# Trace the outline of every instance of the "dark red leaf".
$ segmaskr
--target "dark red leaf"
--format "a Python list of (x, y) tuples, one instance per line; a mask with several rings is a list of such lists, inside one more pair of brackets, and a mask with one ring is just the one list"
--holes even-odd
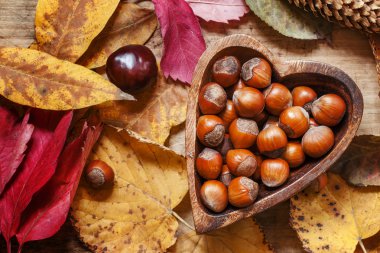
[(17, 238), (21, 248), (26, 241), (39, 240), (50, 237), (56, 233), (65, 222), (69, 209), (79, 183), (80, 177), (88, 156), (93, 146), (96, 142), (102, 129), (101, 125), (91, 126), (84, 124), (83, 130), (79, 136), (65, 147), (63, 152), (60, 157), (58, 166), (56, 172), (46, 185), (33, 197), (32, 201), (28, 207), (24, 212), (23, 217), (23, 222), (18, 231)]
[(0, 229), (5, 239), (9, 250), (10, 240), (15, 234), (20, 223), (21, 215), (30, 202), (34, 194), (44, 186), (54, 173), (57, 165), (57, 161), (65, 142), (68, 128), (72, 118), (72, 112), (63, 113), (54, 112), (50, 112), (39, 110), (32, 110), (30, 123), (34, 124), (34, 130), (31, 139), (28, 152), (21, 166), (17, 171), (11, 183), (7, 185), (0, 199)]
[(19, 123), (17, 121), (17, 117), (10, 111), (4, 107), (0, 107), (0, 197), (6, 185), (12, 177), (21, 163), (24, 157), (24, 153), (27, 148), (27, 144), (31, 137), (34, 128), (31, 124), (27, 124), (29, 117), (29, 113), (25, 114), (23, 121)]
[(183, 0), (153, 0), (155, 7), (155, 11), (161, 27), (161, 32), (163, 39), (164, 47), (164, 51), (161, 63), (161, 67), (166, 78), (169, 76), (175, 80), (179, 80), (184, 82), (191, 83), (193, 73), (198, 60), (206, 47), (205, 43), (198, 20), (194, 14), (188, 3)]

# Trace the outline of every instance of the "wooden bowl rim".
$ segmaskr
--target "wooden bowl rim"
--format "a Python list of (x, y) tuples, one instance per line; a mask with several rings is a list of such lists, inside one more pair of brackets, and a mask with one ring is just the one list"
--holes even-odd
[[(276, 57), (264, 46), (261, 43), (250, 36), (241, 34), (236, 34), (221, 39), (213, 43), (202, 55), (199, 60), (195, 70), (191, 88), (189, 92), (189, 97), (186, 126), (186, 157), (190, 197), (195, 227), (198, 233), (202, 233), (226, 226), (235, 222), (241, 219), (249, 217), (277, 204), (290, 198), (295, 194), (303, 189), (312, 181), (334, 164), (346, 149), (354, 137), (357, 130), (360, 124), (363, 112), (363, 98), (359, 88), (356, 84), (345, 72), (338, 68), (328, 64), (314, 61), (303, 60), (289, 61), (282, 61)], [(273, 66), (273, 70), (278, 73), (280, 79), (291, 74), (304, 73), (315, 73), (330, 77), (339, 81), (345, 85), (351, 98), (355, 102), (352, 113), (347, 121), (348, 127), (346, 133), (338, 143), (318, 164), (285, 188), (281, 189), (246, 208), (235, 210), (228, 213), (212, 214), (204, 211), (202, 203), (198, 199), (195, 184), (195, 159), (197, 110), (198, 96), (205, 70), (212, 59), (216, 54), (230, 47), (247, 47), (265, 56)]]

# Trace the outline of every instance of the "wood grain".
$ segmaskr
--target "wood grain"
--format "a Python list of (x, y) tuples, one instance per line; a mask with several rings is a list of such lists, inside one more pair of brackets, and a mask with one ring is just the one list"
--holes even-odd
[[(365, 105), (363, 119), (357, 134), (371, 134), (380, 135), (380, 108), (379, 89), (376, 72), (376, 65), (366, 37), (357, 32), (338, 27), (335, 28), (330, 42), (322, 41), (302, 41), (284, 37), (265, 24), (253, 14), (248, 14), (240, 22), (234, 21), (229, 24), (222, 24), (201, 22), (207, 45), (211, 44), (216, 40), (228, 35), (239, 33), (247, 34), (253, 36), (267, 46), (275, 56), (289, 60), (298, 59), (314, 60), (328, 63), (337, 66), (350, 75), (362, 90)], [(14, 46), (27, 47), (34, 39), (34, 16), (37, 0), (0, 0), (0, 46)], [(265, 228), (268, 239), (277, 252), (303, 252), (294, 232), (287, 225), (288, 208), (286, 203), (275, 207), (259, 215), (258, 221)], [(42, 252), (46, 253), (69, 252), (87, 252), (77, 239), (70, 225), (67, 223), (56, 236), (41, 242), (34, 242), (26, 245), (24, 252)], [(162, 40), (158, 29), (147, 45), (156, 53), (160, 59), (162, 51)], [(3, 242), (0, 238), (0, 252), (4, 252)], [(292, 236), (288, 236), (289, 232), (293, 232)]]

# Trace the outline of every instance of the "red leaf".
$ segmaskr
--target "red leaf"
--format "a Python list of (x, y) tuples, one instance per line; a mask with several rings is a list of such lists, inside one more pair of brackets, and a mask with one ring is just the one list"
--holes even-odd
[(0, 107), (0, 175), (0, 197), (6, 185), (12, 177), (16, 171), (22, 161), (24, 157), (24, 153), (27, 148), (27, 144), (31, 137), (34, 128), (31, 124), (27, 124), (29, 117), (29, 113), (25, 114), (23, 121), (21, 123), (17, 123), (17, 118), (14, 114), (4, 107)]
[(41, 189), (51, 177), (54, 173), (59, 155), (65, 142), (68, 128), (72, 118), (72, 112), (67, 112), (62, 117), (62, 113), (33, 110), (31, 113), (31, 118), (30, 122), (35, 126), (34, 130), (26, 157), (11, 183), (7, 185), (0, 199), (0, 229), (6, 241), (8, 249), (10, 249), (10, 238), (14, 236), (20, 223), (21, 214), (30, 202), (34, 193)]
[(183, 0), (153, 0), (156, 14), (160, 23), (164, 46), (164, 53), (161, 62), (161, 67), (166, 78), (169, 76), (175, 80), (179, 80), (184, 82), (191, 83), (193, 73), (198, 60), (206, 47), (204, 39), (202, 35), (199, 23), (190, 6)]
[(195, 15), (207, 21), (212, 21), (226, 23), (230, 20), (239, 20), (243, 15), (249, 11), (248, 7), (246, 5), (244, 0), (186, 0), (194, 11)]
[(21, 248), (24, 243), (28, 241), (45, 239), (55, 234), (65, 222), (72, 201), (79, 183), (80, 177), (88, 156), (93, 146), (96, 142), (102, 129), (100, 124), (92, 127), (84, 124), (82, 134), (65, 147), (63, 152), (60, 157), (56, 173), (49, 181), (33, 198), (31, 203), (23, 214), (23, 222), (20, 227), (17, 234), (17, 238)]

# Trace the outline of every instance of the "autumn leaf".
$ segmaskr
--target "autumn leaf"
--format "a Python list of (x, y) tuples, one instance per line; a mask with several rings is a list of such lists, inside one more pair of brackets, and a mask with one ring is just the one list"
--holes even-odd
[(37, 110), (31, 110), (30, 123), (34, 125), (34, 130), (31, 139), (29, 150), (22, 165), (18, 170), (12, 182), (4, 191), (0, 199), (0, 230), (6, 241), (8, 249), (10, 249), (10, 240), (16, 233), (20, 223), (21, 215), (30, 202), (34, 194), (41, 189), (54, 173), (57, 165), (57, 161), (66, 139), (66, 134), (72, 118), (72, 112), (52, 112)]
[(312, 16), (300, 9), (293, 7), (285, 0), (245, 0), (250, 9), (261, 19), (280, 33), (286, 36), (298, 39), (310, 40), (315, 39), (322, 39), (327, 37), (332, 31), (332, 25), (326, 21)]
[(6, 185), (12, 177), (23, 160), (27, 146), (32, 134), (34, 128), (32, 124), (28, 124), (29, 117), (29, 113), (26, 113), (22, 121), (18, 123), (17, 116), (13, 114), (10, 110), (0, 105), (0, 175), (0, 197)]
[(344, 179), (349, 183), (358, 186), (380, 186), (380, 137), (376, 136), (368, 135), (364, 135), (362, 136), (356, 136), (350, 145), (339, 160), (333, 167), (332, 170), (337, 173), (341, 174)]
[(329, 181), (327, 186), (319, 194), (309, 189), (294, 196), (291, 200), (291, 225), (296, 231), (305, 249), (311, 252), (353, 252), (358, 242), (362, 246), (362, 239), (368, 238), (376, 234), (380, 229), (380, 189), (376, 187), (358, 188), (347, 185), (343, 179), (337, 175), (329, 173)]
[(115, 173), (115, 180), (113, 188), (100, 190), (94, 190), (83, 180), (79, 187), (72, 206), (72, 216), (74, 220), (74, 226), (79, 232), (81, 240), (92, 250), (96, 252), (163, 252), (175, 242), (175, 235), (179, 222), (174, 218), (172, 209), (180, 203), (188, 189), (185, 159), (166, 148), (148, 141), (129, 131), (119, 131), (110, 127), (106, 127), (90, 159), (101, 159), (113, 168)]
[(199, 23), (188, 3), (183, 0), (153, 0), (155, 7), (155, 11), (159, 21), (164, 45), (164, 52), (161, 62), (161, 66), (165, 77), (171, 77), (175, 80), (179, 80), (190, 84), (191, 82), (193, 73), (198, 60), (206, 47), (204, 39), (202, 35)]
[(249, 11), (246, 5), (244, 0), (186, 0), (194, 12), (195, 15), (207, 21), (213, 21), (217, 22), (226, 23), (231, 20), (238, 20), (245, 14)]
[(156, 84), (147, 88), (141, 92), (135, 95), (137, 101), (114, 101), (107, 103), (98, 106), (100, 116), (103, 122), (122, 128), (127, 128), (159, 144), (163, 144), (169, 135), (171, 128), (185, 121), (186, 117), (187, 99), (187, 88), (183, 85), (164, 78), (160, 70)]
[[(227, 227), (203, 234), (198, 234), (193, 230), (188, 227), (193, 225), (193, 220), (189, 196), (187, 195), (180, 205), (174, 211), (185, 221), (181, 223), (178, 232), (178, 238), (176, 244), (169, 249), (169, 252), (174, 253), (244, 253), (248, 252), (261, 253), (267, 253), (272, 252), (264, 241), (264, 237), (258, 225), (251, 218), (239, 221)], [(185, 225), (186, 222), (189, 225)]]
[(48, 54), (34, 50), (21, 48), (0, 48), (0, 94), (12, 101), (16, 103), (33, 107), (52, 110), (64, 110), (77, 109), (97, 104), (111, 100), (133, 99), (133, 97), (123, 92), (111, 83), (96, 73), (84, 67), (65, 61), (60, 60)]
[(89, 125), (86, 121), (79, 136), (66, 146), (60, 156), (56, 172), (46, 185), (34, 196), (29, 206), (23, 213), (23, 221), (16, 235), (21, 249), (25, 242), (44, 239), (53, 236), (61, 227), (65, 221), (75, 194), (85, 164), (88, 156), (93, 146), (96, 142), (103, 127), (99, 124), (93, 126)]
[(126, 2), (120, 2), (118, 7), (112, 17), (108, 22), (106, 26), (100, 34), (94, 39), (86, 53), (79, 59), (78, 63), (89, 68), (95, 68), (103, 66), (106, 62), (109, 55), (118, 49), (129, 44), (143, 44), (151, 37), (157, 26), (157, 20), (153, 10), (142, 8), (135, 4)]
[(35, 34), (38, 45), (38, 49), (54, 56), (60, 59), (75, 62), (79, 59), (88, 48), (93, 39), (100, 33), (115, 10), (120, 0), (39, 0), (36, 7), (35, 28)]
[(164, 144), (164, 145), (177, 153), (182, 155), (185, 156), (185, 129), (186, 125), (185, 122), (184, 122), (179, 125), (175, 126), (171, 128), (170, 133)]

